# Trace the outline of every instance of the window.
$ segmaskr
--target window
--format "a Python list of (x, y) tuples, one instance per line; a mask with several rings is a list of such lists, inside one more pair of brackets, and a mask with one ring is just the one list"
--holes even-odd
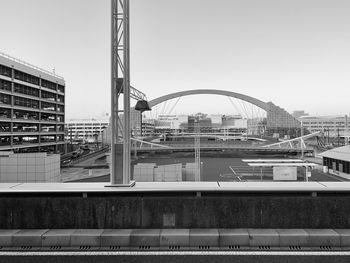
[(38, 143), (39, 141), (38, 136), (14, 136), (13, 139), (13, 143), (14, 145), (31, 144)]
[(64, 103), (64, 96), (60, 95), (58, 95), (58, 97), (57, 101), (60, 102)]
[(24, 107), (33, 108), (38, 109), (39, 107), (39, 101), (26, 98), (18, 97), (15, 96), (14, 99), (14, 105)]
[(0, 122), (0, 133), (3, 132), (11, 132), (11, 123), (7, 122)]
[(55, 142), (56, 140), (56, 136), (54, 135), (44, 135), (46, 136), (41, 136), (41, 143)]
[(16, 119), (33, 120), (38, 120), (39, 118), (39, 117), (38, 113), (25, 111), (19, 110), (14, 110), (13, 113), (13, 118)]
[(48, 124), (44, 125), (43, 123), (41, 126), (41, 132), (56, 132), (56, 125)]
[[(57, 121), (60, 122), (64, 122), (64, 116), (58, 115), (57, 117)], [(73, 124), (69, 124), (70, 127), (74, 125)]]
[(53, 114), (43, 113), (41, 115), (41, 120), (44, 121), (48, 121), (55, 122), (56, 120), (56, 115)]
[(58, 135), (57, 138), (58, 143), (59, 142), (63, 142), (64, 140), (64, 136), (62, 135)]
[(0, 79), (0, 90), (3, 90), (11, 92), (11, 82), (9, 81), (5, 81), (7, 80)]
[(51, 111), (56, 111), (56, 105), (51, 103), (43, 102), (41, 104), (41, 108), (42, 110)]
[(49, 89), (54, 90), (56, 91), (57, 87), (57, 84), (50, 81), (48, 81), (44, 79), (42, 79), (41, 82), (41, 86)]
[(60, 112), (64, 112), (64, 106), (60, 105), (57, 105), (57, 111)]
[(344, 173), (350, 174), (350, 169), (349, 171), (350, 166), (349, 168), (349, 162), (345, 162), (344, 168), (342, 169), (344, 169)]
[(15, 74), (14, 78), (19, 80), (22, 81), (30, 83), (35, 85), (39, 85), (39, 78), (35, 76), (29, 74), (16, 70), (15, 69)]
[(41, 98), (52, 101), (56, 101), (56, 94), (44, 91), (42, 91), (41, 94)]
[(11, 144), (10, 136), (0, 136), (0, 146), (7, 146)]
[(24, 123), (13, 123), (13, 132), (38, 132), (38, 124)]
[(36, 97), (39, 97), (39, 90), (31, 87), (26, 86), (21, 84), (15, 83), (14, 86), (14, 92), (23, 94)]
[(9, 95), (4, 94), (0, 94), (0, 104), (4, 104), (11, 105), (11, 96)]
[(0, 108), (0, 118), (11, 118), (11, 110), (6, 108)]
[(21, 139), (22, 139), (22, 143), (25, 144), (31, 144), (38, 143), (39, 141), (38, 136), (22, 136)]
[(0, 75), (7, 76), (7, 77), (11, 77), (12, 75), (12, 69), (9, 67), (3, 66), (5, 65), (0, 65)]
[(65, 86), (59, 85), (58, 86), (58, 90), (60, 93), (64, 93), (65, 91)]

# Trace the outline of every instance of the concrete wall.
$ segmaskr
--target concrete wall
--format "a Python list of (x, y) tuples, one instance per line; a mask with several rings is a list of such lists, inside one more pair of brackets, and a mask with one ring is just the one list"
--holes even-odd
[(156, 192), (148, 193), (135, 193), (124, 196), (113, 193), (103, 194), (89, 194), (87, 198), (83, 198), (81, 193), (64, 193), (60, 195), (38, 194), (0, 194), (0, 229), (35, 228), (43, 229), (48, 228), (56, 229), (67, 228), (163, 228), (165, 218), (173, 217), (174, 227), (179, 228), (336, 228), (350, 228), (349, 212), (350, 208), (350, 193), (342, 194), (324, 194), (320, 196), (312, 197), (310, 193), (237, 193), (202, 193), (201, 198), (194, 193), (177, 191), (169, 194)]
[(58, 154), (47, 155), (47, 153), (33, 153), (13, 154), (13, 152), (0, 152), (0, 183), (11, 183), (16, 182), (20, 183), (33, 182), (61, 182), (60, 169), (60, 155)]
[(154, 163), (139, 163), (133, 166), (134, 169), (133, 178), (136, 182), (153, 182), (154, 180), (154, 170), (156, 166), (156, 164)]
[(340, 177), (344, 178), (348, 180), (350, 180), (350, 174), (349, 174), (335, 170), (331, 169), (328, 169), (328, 172), (331, 174), (333, 174)]
[(182, 181), (182, 165), (180, 162), (179, 164), (161, 165), (155, 168), (154, 169), (154, 181), (157, 182), (171, 182)]

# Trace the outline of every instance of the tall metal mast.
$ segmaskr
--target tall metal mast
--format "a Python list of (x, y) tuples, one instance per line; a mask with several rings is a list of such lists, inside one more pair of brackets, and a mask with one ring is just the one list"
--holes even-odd
[[(110, 168), (111, 176), (111, 185), (120, 186), (130, 186), (130, 172), (131, 168), (130, 163), (130, 155), (131, 149), (130, 138), (131, 134), (130, 129), (130, 74), (129, 37), (129, 0), (111, 0), (111, 164)], [(123, 111), (119, 111), (119, 98), (122, 92), (124, 98), (123, 103)], [(124, 112), (123, 121), (123, 130), (119, 126), (121, 123), (119, 113)], [(123, 138), (120, 142), (118, 133), (119, 129), (123, 131)]]
[(200, 124), (199, 117), (196, 117), (195, 122), (195, 181), (199, 181), (201, 180), (200, 176), (201, 172), (200, 151)]

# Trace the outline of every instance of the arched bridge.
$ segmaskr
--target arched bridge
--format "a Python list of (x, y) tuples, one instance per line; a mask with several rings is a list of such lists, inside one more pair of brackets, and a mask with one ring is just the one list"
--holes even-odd
[(284, 128), (290, 129), (291, 128), (300, 128), (300, 122), (297, 120), (285, 110), (275, 105), (271, 102), (264, 102), (258, 99), (242, 94), (230, 91), (210, 89), (199, 89), (197, 90), (190, 90), (177, 92), (165, 95), (149, 101), (149, 105), (151, 108), (161, 103), (172, 99), (181, 97), (185, 96), (194, 95), (206, 94), (221, 95), (236, 98), (245, 101), (254, 105), (266, 111), (267, 113), (267, 128), (272, 131)]
[(206, 89), (200, 89), (196, 90), (190, 90), (177, 92), (165, 95), (149, 101), (149, 106), (152, 107), (165, 101), (180, 97), (192, 95), (209, 94), (217, 95), (221, 95), (235, 98), (243, 100), (255, 105), (260, 108), (264, 109), (266, 111), (270, 110), (269, 109), (269, 105), (264, 102), (252, 97), (242, 94), (229, 91), (222, 90)]

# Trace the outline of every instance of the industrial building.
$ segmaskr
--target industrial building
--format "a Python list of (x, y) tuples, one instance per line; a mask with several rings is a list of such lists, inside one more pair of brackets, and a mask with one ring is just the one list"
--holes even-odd
[(11, 150), (15, 152), (47, 152), (58, 153), (63, 152), (64, 148), (65, 97), (65, 82), (63, 78), (55, 74), (37, 67), (25, 62), (2, 53), (0, 53), (0, 151), (6, 151)]
[(328, 172), (347, 179), (350, 179), (350, 145), (346, 145), (346, 146), (335, 148), (324, 152), (319, 155), (322, 156), (323, 160), (324, 172)]

